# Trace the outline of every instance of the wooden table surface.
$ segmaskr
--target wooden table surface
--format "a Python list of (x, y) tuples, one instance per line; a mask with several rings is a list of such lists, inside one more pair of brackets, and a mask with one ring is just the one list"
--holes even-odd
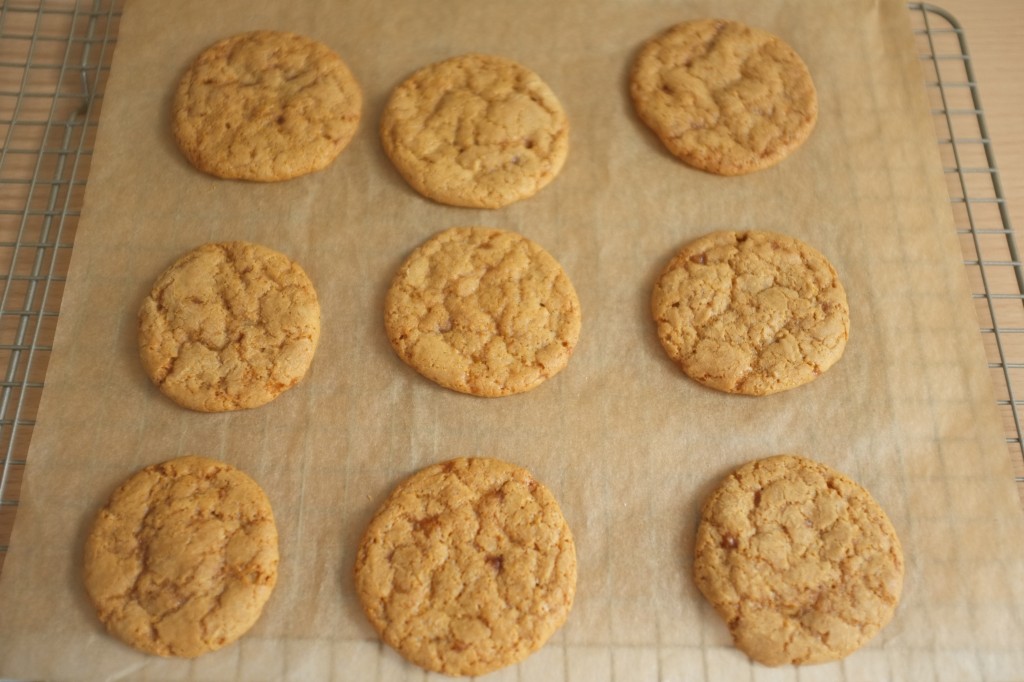
[[(936, 0), (935, 4), (951, 13), (963, 26), (992, 142), (1012, 225), (1018, 230), (1024, 230), (1024, 110), (1024, 39), (1024, 0)], [(6, 544), (14, 517), (13, 510), (9, 508), (0, 511), (0, 546)], [(1, 220), (0, 225), (0, 241), (12, 240), (17, 227), (12, 220)], [(4, 491), (4, 499), (15, 499), (21, 472), (14, 472), (14, 479)], [(1024, 478), (1024, 461), (1017, 455), (1013, 455), (1016, 476)], [(1018, 485), (1024, 508), (1024, 481)], [(1024, 359), (1024, 338), (1020, 342), (1022, 350), (1016, 356)], [(4, 557), (0, 553), (0, 569)], [(6, 112), (1, 112), (4, 118), (10, 115)]]

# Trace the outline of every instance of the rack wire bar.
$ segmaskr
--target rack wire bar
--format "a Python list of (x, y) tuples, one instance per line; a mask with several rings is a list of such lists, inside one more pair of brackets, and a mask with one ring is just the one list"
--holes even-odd
[[(19, 501), (20, 484), (48, 361), (89, 168), (104, 89), (117, 36), (122, 0), (4, 0), (0, 5), (0, 225), (0, 431), (0, 571)], [(1024, 279), (963, 29), (953, 16), (932, 4), (913, 2), (908, 7), (929, 94), (953, 212), (992, 373), (1018, 485), (1024, 499), (1024, 438), (1022, 434), (1021, 398), (1024, 394)]]

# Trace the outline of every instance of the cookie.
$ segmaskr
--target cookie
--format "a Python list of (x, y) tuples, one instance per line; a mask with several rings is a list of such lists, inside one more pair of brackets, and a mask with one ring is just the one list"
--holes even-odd
[(131, 646), (149, 654), (191, 658), (224, 647), (244, 635), (257, 620), (276, 583), (278, 563), (278, 536), (269, 500), (255, 481), (229, 464), (195, 456), (186, 456), (144, 468), (126, 480), (97, 514), (84, 547), (84, 585), (98, 615), (110, 633)]
[(727, 624), (737, 647), (756, 661), (770, 666), (819, 663), (841, 659), (871, 640), (892, 618), (900, 597), (904, 574), (904, 561), (898, 536), (883, 510), (863, 487), (819, 462), (792, 455), (781, 455), (747, 463), (725, 478), (704, 505), (695, 543), (694, 574), (696, 585)]
[(424, 376), (449, 389), (478, 396), (497, 397), (529, 391), (566, 367), (577, 343), (581, 325), (581, 311), (576, 292), (559, 263), (539, 245), (514, 232), (477, 227), (461, 227), (440, 232), (418, 247), (398, 270), (385, 299), (385, 329), (397, 356)]
[(360, 544), (354, 570), (356, 591), (368, 618), (383, 640), (407, 659), (427, 670), (452, 675), (481, 675), (521, 661), (540, 648), (565, 621), (573, 603), (576, 581), (576, 556), (571, 532), (552, 493), (523, 469), (496, 459), (464, 458), (428, 466), (397, 486), (371, 521)]
[(736, 232), (722, 231), (703, 236), (682, 248), (661, 273), (652, 293), (651, 308), (662, 347), (687, 375), (706, 386), (730, 393), (763, 396), (806, 384), (828, 370), (843, 354), (851, 328), (846, 293), (832, 264), (820, 253), (803, 242), (784, 235), (759, 231)]
[(256, 31), (236, 35), (215, 43), (200, 54), (183, 75), (172, 99), (172, 132), (180, 150), (193, 166), (216, 177), (266, 182), (285, 180), (325, 169), (351, 141), (361, 117), (362, 90), (344, 61), (328, 47), (304, 36), (278, 31)]
[(556, 178), (564, 163), (569, 149), (569, 126), (567, 117), (556, 95), (534, 72), (515, 62), (498, 56), (467, 54), (433, 64), (418, 71), (394, 89), (381, 118), (380, 133), (384, 150), (399, 173), (418, 193), (440, 203), (461, 207), (499, 208), (533, 195)]
[(809, 137), (817, 119), (818, 107), (816, 91), (809, 70), (798, 54), (783, 40), (767, 32), (733, 21), (707, 19), (680, 23), (646, 42), (634, 61), (630, 77), (630, 93), (637, 114), (674, 156), (691, 166), (715, 174), (734, 176), (770, 167), (787, 157)]
[(138, 346), (144, 370), (162, 392), (181, 406), (208, 413), (251, 408), (263, 405), (299, 382), (310, 366), (320, 336), (320, 308), (314, 287), (301, 267), (286, 256), (261, 245), (243, 242), (207, 243), (181, 257), (157, 279), (139, 311)]

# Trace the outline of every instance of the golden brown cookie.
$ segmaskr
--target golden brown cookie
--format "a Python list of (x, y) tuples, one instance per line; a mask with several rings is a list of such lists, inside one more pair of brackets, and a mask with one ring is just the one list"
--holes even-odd
[(467, 54), (424, 67), (394, 89), (383, 113), (380, 130), (384, 150), (405, 180), (421, 194), (440, 203), (467, 207), (498, 208), (533, 195), (555, 178), (566, 160), (569, 143), (569, 125), (565, 112), (551, 89), (532, 71), (513, 61), (495, 56)]
[(660, 340), (666, 353), (692, 378), (705, 385), (726, 392), (761, 396), (809, 383), (841, 358), (849, 335), (850, 319), (845, 291), (832, 265), (819, 251), (789, 236), (761, 231), (736, 232), (724, 231), (709, 234), (686, 245), (666, 266), (654, 288), (650, 304)]
[(397, 486), (371, 521), (360, 544), (355, 565), (355, 586), (366, 614), (383, 640), (412, 662), (428, 670), (453, 675), (480, 675), (521, 661), (541, 647), (566, 620), (575, 595), (576, 557), (571, 532), (552, 493), (526, 470), (496, 459), (462, 458), (427, 467)]
[(672, 154), (695, 168), (722, 175), (739, 175), (766, 168), (779, 162), (808, 139), (817, 119), (818, 107), (815, 88), (809, 70), (798, 54), (786, 43), (772, 34), (733, 21), (709, 19), (681, 23), (646, 42), (633, 63), (630, 81), (631, 96), (638, 116), (659, 138)]
[(444, 387), (479, 396), (496, 397), (529, 391), (564, 368), (571, 357), (580, 333), (581, 311), (575, 289), (558, 262), (539, 245), (514, 232), (476, 227), (451, 228), (433, 236), (410, 255), (394, 277), (385, 301), (385, 329), (397, 355), (423, 375)]
[(195, 168), (222, 178), (258, 181), (281, 181), (324, 169), (337, 157), (354, 135), (361, 115), (362, 97), (359, 85), (343, 60), (325, 45), (297, 34), (273, 31), (257, 31), (231, 36), (207, 48), (184, 73), (172, 100), (172, 132), (182, 153)]
[(320, 308), (313, 285), (301, 267), (284, 255), (261, 245), (244, 242), (207, 243), (181, 257), (157, 279), (139, 312), (138, 344), (142, 363), (148, 375), (164, 394), (183, 406), (197, 411), (216, 412), (250, 408), (265, 404), (300, 381), (310, 366), (320, 335)]
[(728, 625), (736, 645), (756, 661), (768, 665), (819, 663), (843, 658), (870, 640), (890, 621), (901, 595), (905, 562), (896, 532), (883, 510), (863, 487), (824, 465), (795, 455), (781, 455), (747, 463), (725, 478), (704, 505), (695, 545), (694, 573), (696, 585)]
[(125, 481), (98, 513), (85, 544), (84, 584), (100, 618), (109, 632), (131, 646), (150, 654), (191, 658), (221, 648), (245, 634), (257, 620), (277, 581), (278, 537), (270, 504), (262, 489), (247, 475), (225, 463), (194, 456), (186, 456), (144, 468)]

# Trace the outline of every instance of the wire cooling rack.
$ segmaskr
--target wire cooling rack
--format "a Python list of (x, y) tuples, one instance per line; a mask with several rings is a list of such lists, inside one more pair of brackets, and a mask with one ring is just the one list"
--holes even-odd
[(1013, 232), (963, 28), (951, 14), (928, 3), (909, 3), (911, 20), (934, 120), (955, 223), (972, 292), (1006, 434), (1007, 448), (1012, 461), (1019, 493), (1024, 501), (1024, 442), (1022, 426), (1024, 398), (1024, 275)]
[[(5, 0), (0, 6), (0, 224), (0, 365), (4, 372), (0, 386), (0, 571), (19, 501), (20, 484), (45, 375), (92, 152), (102, 96), (116, 39), (121, 0)], [(955, 220), (1007, 435), (1007, 446), (1016, 468), (1017, 482), (1024, 496), (1024, 441), (1019, 397), (1024, 395), (1024, 280), (964, 35), (956, 19), (939, 8), (922, 3), (908, 5), (930, 97)]]
[(0, 194), (0, 277), (4, 283), (0, 297), (0, 438), (0, 569), (4, 560), (19, 499), (20, 484), (42, 389), (93, 148), (101, 101), (117, 33), (121, 4), (113, 0), (42, 0), (22, 2), (4, 0), (0, 5)]

